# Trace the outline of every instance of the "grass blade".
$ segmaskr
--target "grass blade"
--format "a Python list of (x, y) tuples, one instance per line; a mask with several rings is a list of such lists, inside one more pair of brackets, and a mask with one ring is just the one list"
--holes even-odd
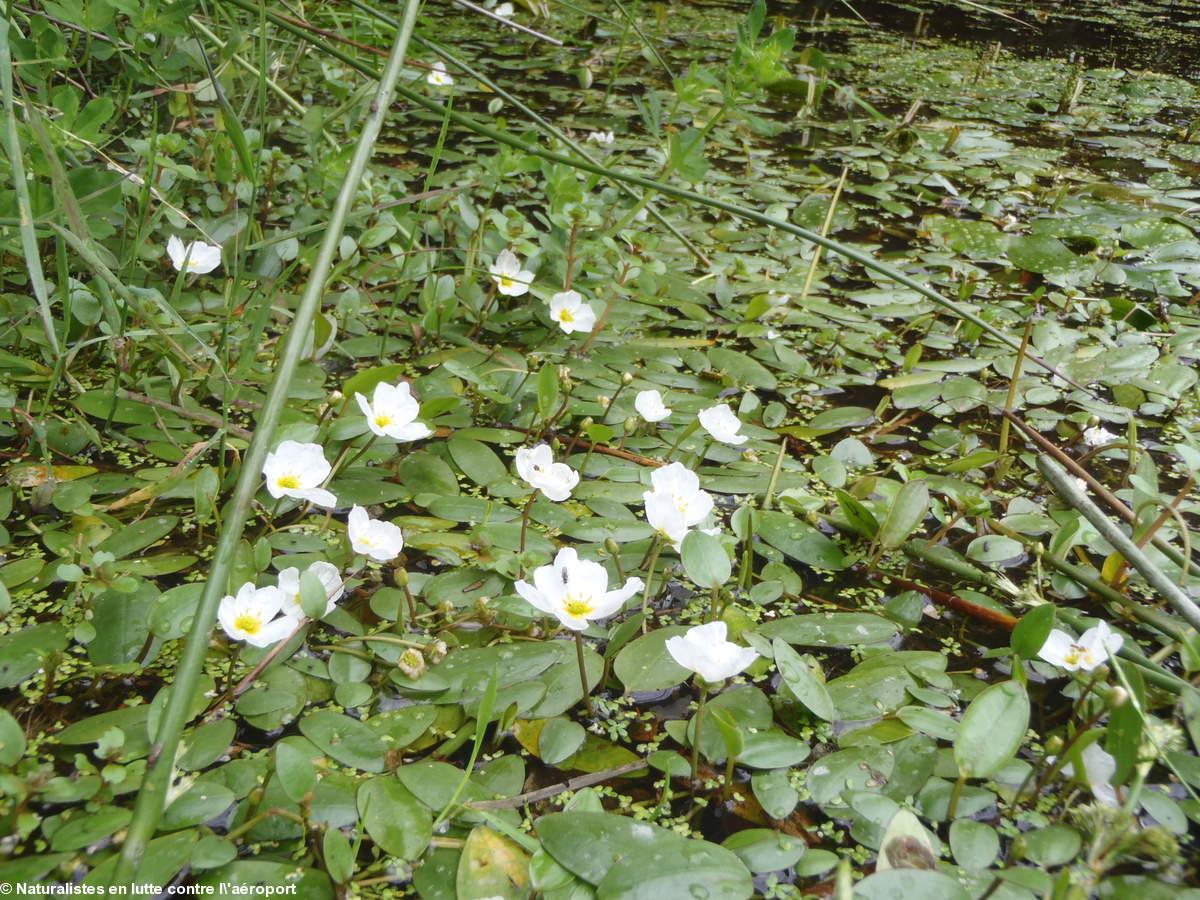
[(5, 117), (5, 143), (11, 166), (20, 219), (19, 228), (24, 256), (28, 270), (30, 283), (37, 301), (43, 328), (54, 359), (58, 358), (61, 352), (54, 326), (54, 320), (38, 247), (17, 125), (13, 93), (12, 63), (9, 37), (10, 21), (3, 17), (0, 21), (0, 92), (2, 92)]

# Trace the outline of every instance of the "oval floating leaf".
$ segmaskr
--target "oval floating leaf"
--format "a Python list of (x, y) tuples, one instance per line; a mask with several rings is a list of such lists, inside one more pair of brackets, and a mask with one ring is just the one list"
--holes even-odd
[(986, 778), (1000, 769), (1015, 755), (1023, 740), (1030, 719), (1030, 703), (1024, 687), (1015, 681), (1007, 681), (987, 687), (973, 700), (963, 715), (954, 745), (954, 757), (960, 773), (967, 777)]

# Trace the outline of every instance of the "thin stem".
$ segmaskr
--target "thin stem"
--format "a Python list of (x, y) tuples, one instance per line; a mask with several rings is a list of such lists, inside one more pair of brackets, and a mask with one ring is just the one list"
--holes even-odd
[(283, 409), (310, 330), (324, 295), (326, 280), (373, 148), (387, 118), (419, 7), (419, 0), (406, 0), (404, 22), (396, 38), (329, 221), (323, 241), (280, 357), (255, 435), (245, 455), (213, 559), (209, 577), (197, 609), (148, 760), (148, 767), (120, 855), (108, 883), (117, 886), (136, 882), (143, 857), (163, 813), (177, 749), (203, 668), (210, 635), (255, 492), (259, 486), (261, 469)]
[(699, 697), (697, 709), (694, 719), (694, 729), (692, 741), (691, 766), (691, 780), (694, 797), (698, 777), (701, 731), (705, 711), (708, 692), (703, 683), (698, 681)]
[(249, 688), (263, 671), (276, 659), (295, 636), (309, 623), (306, 618), (284, 639), (275, 644), (272, 648), (237, 685), (232, 692), (232, 697), (237, 698)]
[(589, 718), (594, 718), (595, 714), (591, 699), (586, 668), (582, 633), (576, 630), (575, 635), (576, 647), (581, 686), (586, 710)]
[(530, 494), (529, 498), (525, 504), (522, 513), (519, 546), (519, 574), (523, 578), (524, 570), (524, 555), (526, 547), (527, 535), (528, 526), (532, 508), (537, 496), (536, 490)]
[[(1014, 407), (1017, 392), (1026, 352), (1033, 328), (1033, 320), (1031, 317), (1026, 323), (1011, 377), (1004, 408), (1006, 413), (1011, 413)], [(1004, 457), (1007, 453), (1010, 430), (1010, 419), (1006, 417), (1002, 419), (999, 440), (999, 456)]]
[(719, 585), (714, 585), (711, 594), (711, 601), (709, 613), (706, 621), (710, 622), (715, 621), (719, 618), (721, 610), (721, 604), (720, 595), (721, 589)]
[(643, 594), (641, 630), (643, 634), (648, 632), (649, 604), (652, 594), (655, 571), (662, 547), (662, 539), (656, 536), (655, 541), (650, 554)]
[(774, 495), (786, 453), (787, 445), (787, 438), (783, 437), (781, 441), (778, 453), (761, 507), (763, 509), (770, 509), (773, 502)]
[(378, 437), (374, 432), (358, 451), (344, 463), (338, 460), (332, 468), (330, 473), (323, 485), (327, 487), (331, 480), (343, 469), (348, 469), (360, 458), (368, 451)]
[(967, 778), (966, 774), (960, 774), (954, 785), (949, 799), (949, 803), (947, 811), (947, 821), (954, 821), (959, 803)]

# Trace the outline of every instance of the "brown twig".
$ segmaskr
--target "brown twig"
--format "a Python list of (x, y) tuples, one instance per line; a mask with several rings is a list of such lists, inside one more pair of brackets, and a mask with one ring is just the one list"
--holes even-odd
[(144, 394), (126, 390), (119, 392), (123, 398), (172, 412), (182, 417), (218, 428), (225, 428), (229, 434), (247, 440), (252, 439), (253, 435), (251, 431), (224, 421), (221, 416), (209, 412), (188, 409), (166, 401), (157, 399)]
[(967, 616), (994, 626), (998, 626), (1010, 631), (1014, 629), (1018, 621), (1015, 617), (972, 602), (953, 594), (890, 574), (877, 572), (865, 572), (869, 577), (879, 580), (888, 580), (904, 589), (916, 591), (927, 597), (936, 604), (953, 610)]
[(511, 809), (554, 797), (564, 792), (577, 790), (606, 781), (610, 779), (644, 769), (649, 764), (644, 760), (639, 760), (599, 772), (582, 775), (554, 785), (508, 798), (485, 801), (478, 801), (465, 804), (467, 808), (477, 810)]

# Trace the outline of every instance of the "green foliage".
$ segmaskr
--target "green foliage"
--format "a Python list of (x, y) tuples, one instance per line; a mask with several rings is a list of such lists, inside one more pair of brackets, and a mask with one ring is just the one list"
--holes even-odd
[[(518, 4), (514, 20), (565, 42), (565, 49), (459, 10), (425, 8), (371, 167), (359, 186), (306, 333), (295, 318), (370, 108), (377, 53), (396, 35), (387, 11), (353, 0), (296, 11), (273, 4), (129, 2), (15, 4), (0, 36), (6, 79), (0, 222), (6, 329), (0, 336), (0, 620), (0, 780), (7, 798), (1, 882), (111, 881), (153, 759), (168, 760), (174, 777), (137, 880), (220, 886), (295, 885), (299, 897), (800, 897), (1187, 895), (1200, 787), (1197, 637), (1077, 511), (1046, 490), (1028, 433), (997, 417), (1008, 408), (1129, 506), (1106, 506), (1174, 585), (1194, 582), (1197, 393), (1197, 267), (1195, 84), (1119, 58), (1072, 71), (1057, 46), (1020, 54), (831, 19), (772, 18), (762, 0), (742, 9), (676, 4), (657, 20), (647, 9)], [(245, 534), (221, 553), (252, 435), (262, 429), (272, 371), (293, 332), (303, 346), (274, 437), (319, 446), (334, 508), (257, 489)], [(202, 669), (178, 748), (157, 746), (180, 656), (213, 571), (225, 590), (276, 588), (289, 568), (287, 639), (256, 646), (223, 627), (197, 634)], [(567, 547), (604, 571), (606, 592), (643, 580), (610, 615), (591, 617), (577, 642), (516, 583), (547, 589), (563, 576), (539, 571)], [(716, 619), (759, 657), (697, 712), (695, 680), (665, 646), (696, 624)], [(693, 473), (713, 508), (677, 542), (648, 520), (645, 495), (670, 461)], [(525, 482), (515, 454), (542, 443), (580, 478), (561, 501)], [(358, 404), (403, 384), (428, 435), (397, 438)], [(1114, 624), (1123, 645), (1072, 672), (1042, 652), (1056, 640), (1079, 660), (1098, 617)], [(403, 533), (403, 548), (384, 561), (349, 530), (354, 505)], [(170, 238), (221, 245), (213, 271), (175, 271)], [(745, 443), (712, 441), (697, 415), (720, 404), (737, 415)], [(1097, 12), (1127, 34), (1165, 25), (1143, 3)], [(490, 269), (508, 249), (532, 280), (526, 293), (504, 292)], [(597, 324), (568, 331), (555, 295), (575, 290)], [(670, 414), (646, 422), (638, 394), (657, 389)], [(453, 87), (424, 80), (442, 49)], [(837, 237), (818, 256), (795, 226)], [(671, 503), (708, 509), (678, 478)], [(1050, 11), (1090, 35), (1083, 12)]]

